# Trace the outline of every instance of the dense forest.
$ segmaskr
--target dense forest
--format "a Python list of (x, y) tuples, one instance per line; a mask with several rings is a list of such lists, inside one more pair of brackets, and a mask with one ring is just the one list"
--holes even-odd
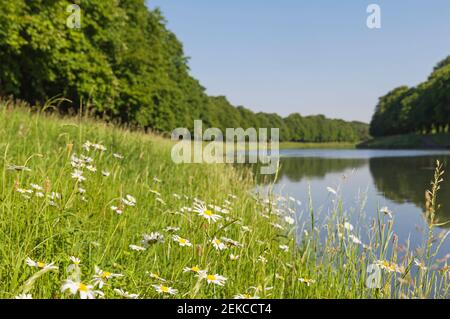
[(371, 135), (376, 137), (400, 134), (413, 133), (425, 133), (423, 134), (448, 132), (450, 121), (450, 56), (437, 64), (433, 71), (426, 81), (420, 84), (416, 87), (411, 87), (403, 86), (396, 88), (380, 98), (371, 122), (370, 131)]
[[(302, 117), (299, 113), (283, 118), (277, 114), (255, 113), (242, 106), (234, 107), (224, 96), (214, 97), (208, 96), (199, 82), (190, 75), (188, 60), (184, 53), (182, 44), (166, 26), (166, 21), (159, 10), (149, 10), (143, 0), (116, 0), (112, 1), (90, 0), (76, 1), (58, 0), (0, 1), (0, 96), (13, 96), (34, 105), (41, 105), (53, 97), (64, 97), (70, 101), (58, 104), (60, 112), (76, 111), (81, 105), (95, 116), (105, 120), (129, 124), (162, 132), (169, 132), (178, 126), (192, 129), (194, 119), (203, 119), (205, 126), (222, 128), (233, 127), (279, 127), (282, 140), (311, 142), (356, 141), (367, 139), (368, 127), (365, 123), (326, 119), (323, 115)], [(79, 3), (81, 8), (81, 28), (69, 28), (65, 23), (72, 13), (66, 10), (70, 3)]]

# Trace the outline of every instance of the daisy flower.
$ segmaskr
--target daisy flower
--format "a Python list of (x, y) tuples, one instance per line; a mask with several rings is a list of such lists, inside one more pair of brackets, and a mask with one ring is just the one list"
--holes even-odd
[(227, 249), (227, 247), (223, 242), (216, 238), (215, 238), (211, 241), (215, 249), (220, 251), (223, 250)]
[(163, 294), (167, 294), (174, 295), (178, 293), (178, 290), (174, 289), (171, 287), (165, 286), (161, 284), (162, 285), (152, 285), (158, 293)]
[(164, 231), (171, 233), (172, 233), (176, 232), (180, 230), (180, 227), (175, 227), (169, 226), (165, 228)]
[(295, 219), (289, 216), (285, 216), (284, 218), (285, 222), (289, 224), (289, 225), (293, 225), (295, 223)]
[(230, 254), (230, 260), (235, 261), (239, 259), (240, 257), (240, 255), (238, 255)]
[(282, 251), (287, 252), (289, 251), (289, 246), (285, 245), (280, 245), (279, 247)]
[(149, 273), (150, 278), (151, 278), (164, 282), (168, 281), (167, 280), (159, 276), (158, 274), (154, 273)]
[(137, 299), (139, 296), (139, 294), (132, 294), (121, 289), (117, 289), (118, 288), (114, 289), (115, 294), (116, 293), (120, 296), (127, 299)]
[(16, 296), (15, 295), (15, 299), (33, 299), (32, 295), (30, 294), (20, 294)]
[(118, 214), (118, 215), (122, 215), (123, 213), (123, 208), (122, 208), (115, 206), (111, 206), (111, 210), (112, 210)]
[(122, 154), (114, 153), (113, 156), (114, 157), (120, 160), (124, 159), (124, 156), (120, 155)]
[(347, 222), (344, 223), (344, 228), (348, 231), (350, 232), (353, 231), (354, 228), (353, 225)]
[(130, 206), (136, 206), (136, 200), (133, 196), (129, 195), (126, 195), (126, 198), (122, 198), (122, 201), (125, 205)]
[(53, 265), (55, 264), (53, 263), (47, 264), (43, 262), (38, 261), (38, 262), (33, 261), (31, 258), (27, 257), (26, 260), (27, 265), (31, 267), (42, 269), (58, 269), (58, 267)]
[(79, 258), (72, 256), (69, 258), (72, 263), (67, 267), (67, 272), (69, 272), (69, 273), (76, 270), (79, 270), (79, 268), (81, 264), (81, 260)]
[(312, 279), (304, 278), (300, 278), (297, 280), (305, 284), (309, 287), (310, 285), (315, 283), (316, 281)]
[(150, 244), (163, 243), (164, 241), (164, 235), (161, 234), (157, 232), (151, 232), (153, 233), (143, 235), (143, 240), (142, 238), (141, 243), (145, 246), (152, 245)]
[(109, 177), (110, 176), (110, 172), (105, 170), (102, 170), (102, 175), (105, 177)]
[(231, 246), (238, 247), (242, 247), (243, 245), (237, 241), (231, 239), (226, 237), (221, 237), (222, 240), (226, 243)]
[(225, 286), (224, 285), (227, 280), (227, 278), (216, 274), (215, 275), (203, 273), (205, 274), (200, 275), (207, 280), (208, 284), (213, 284), (221, 286)]
[(362, 243), (360, 239), (354, 235), (352, 234), (348, 235), (348, 236), (353, 243), (359, 245), (363, 244)]
[(72, 178), (76, 180), (78, 181), (76, 182), (83, 182), (85, 179), (84, 175), (83, 177), (83, 172), (80, 170), (75, 170), (71, 175)]
[(146, 249), (145, 247), (141, 247), (141, 246), (130, 244), (129, 247), (131, 250), (136, 251), (145, 251)]
[(64, 292), (67, 290), (73, 295), (76, 295), (78, 292), (81, 299), (94, 299), (98, 295), (103, 296), (103, 292), (94, 290), (92, 285), (87, 285), (80, 282), (74, 281), (69, 279), (65, 281), (64, 281), (61, 288), (61, 291)]
[(40, 186), (36, 184), (31, 183), (30, 186), (34, 189), (38, 191), (43, 191), (43, 187)]
[(223, 217), (219, 215), (208, 209), (207, 208), (204, 204), (196, 204), (194, 205), (194, 209), (193, 211), (198, 213), (198, 215), (204, 218), (209, 222), (207, 223), (216, 222), (222, 218)]
[(393, 217), (392, 212), (388, 207), (383, 207), (380, 209), (380, 213), (381, 212), (386, 215), (390, 218), (392, 218)]
[(261, 256), (258, 256), (257, 261), (258, 262), (260, 262), (264, 264), (268, 262), (268, 261), (265, 257)]
[(178, 242), (180, 246), (192, 246), (192, 245), (189, 240), (188, 240), (177, 235), (175, 235), (172, 237), (174, 241)]
[(205, 273), (205, 270), (201, 270), (198, 266), (194, 266), (190, 268), (189, 267), (185, 267), (183, 270), (184, 273), (190, 272), (198, 274)]
[(121, 274), (116, 274), (109, 272), (101, 270), (98, 266), (95, 266), (95, 275), (93, 276), (93, 280), (94, 286), (98, 286), (101, 289), (103, 287), (107, 280), (114, 278), (123, 277), (123, 275)]
[(376, 264), (381, 268), (391, 273), (393, 272), (402, 273), (404, 272), (404, 269), (396, 264), (389, 261), (383, 260), (379, 260), (374, 264)]

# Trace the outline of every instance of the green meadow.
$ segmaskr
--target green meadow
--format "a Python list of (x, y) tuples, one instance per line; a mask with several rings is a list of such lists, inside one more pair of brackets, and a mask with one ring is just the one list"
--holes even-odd
[[(448, 298), (448, 267), (437, 269), (434, 265), (435, 254), (448, 233), (438, 239), (434, 235), (434, 213), (437, 208), (438, 186), (442, 176), (438, 166), (434, 184), (430, 186), (428, 209), (429, 238), (421, 252), (406, 251), (400, 254), (392, 228), (394, 221), (386, 210), (380, 209), (378, 218), (355, 226), (348, 223), (350, 211), (343, 206), (338, 193), (329, 188), (335, 204), (333, 210), (323, 221), (307, 203), (300, 203), (294, 199), (272, 194), (264, 198), (254, 195), (255, 179), (250, 169), (236, 165), (174, 164), (169, 156), (173, 143), (159, 136), (112, 126), (83, 117), (62, 118), (55, 115), (36, 112), (11, 102), (0, 103), (0, 241), (0, 297), (7, 298), (426, 298)], [(363, 227), (369, 229), (370, 240), (363, 243), (358, 237)], [(379, 277), (374, 277), (374, 266), (380, 270)]]

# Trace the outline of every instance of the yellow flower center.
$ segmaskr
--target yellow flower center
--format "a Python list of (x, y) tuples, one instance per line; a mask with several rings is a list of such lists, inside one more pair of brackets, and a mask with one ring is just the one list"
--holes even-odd
[(163, 285), (159, 288), (161, 288), (161, 291), (165, 292), (163, 293), (168, 293), (170, 289), (168, 289), (170, 288)]
[(187, 240), (186, 239), (180, 238), (179, 241), (181, 244), (186, 244), (187, 242)]
[(215, 241), (214, 239), (215, 244), (220, 245), (221, 244), (220, 240), (216, 239)]
[(212, 211), (208, 210), (207, 210), (203, 213), (206, 215), (210, 217), (214, 215), (214, 213)]
[(37, 266), (40, 268), (44, 268), (45, 267), (45, 263), (41, 262), (37, 262)]
[(217, 279), (215, 275), (207, 275), (207, 279), (210, 281), (215, 281)]
[(200, 270), (200, 268), (196, 266), (195, 266), (190, 269), (194, 272), (199, 272)]
[(106, 271), (102, 273), (101, 277), (103, 278), (107, 278), (111, 276), (111, 273)]
[(85, 284), (81, 283), (79, 285), (79, 291), (88, 292), (89, 289), (88, 288)]

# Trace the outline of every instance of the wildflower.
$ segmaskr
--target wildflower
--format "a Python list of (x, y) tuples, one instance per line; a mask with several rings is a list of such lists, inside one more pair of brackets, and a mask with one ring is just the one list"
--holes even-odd
[(166, 282), (167, 280), (159, 276), (159, 275), (155, 273), (151, 273), (149, 274), (150, 278), (156, 279), (163, 282)]
[(240, 257), (240, 255), (238, 255), (230, 254), (230, 260), (235, 261), (239, 259)]
[(246, 226), (241, 226), (242, 230), (245, 232), (250, 232), (251, 231), (250, 227)]
[(220, 251), (223, 250), (227, 249), (227, 247), (223, 242), (222, 243), (219, 239), (215, 238), (211, 241), (215, 249)]
[(121, 289), (117, 289), (117, 288), (113, 290), (119, 295), (124, 298), (131, 299), (137, 299), (139, 296), (139, 294), (132, 294)]
[(264, 264), (268, 262), (268, 260), (264, 257), (260, 255), (259, 257), (258, 255), (257, 262), (260, 262)]
[(78, 189), (78, 193), (82, 194), (86, 193), (86, 190), (84, 188), (80, 187)]
[(87, 141), (82, 145), (83, 149), (87, 150), (85, 151), (90, 151), (90, 149), (92, 145), (93, 144), (89, 141)]
[(35, 196), (39, 198), (41, 198), (45, 197), (44, 193), (38, 191), (38, 192), (35, 193)]
[(16, 296), (15, 295), (15, 299), (33, 299), (31, 294), (20, 294)]
[(195, 207), (193, 211), (198, 213), (199, 216), (203, 217), (208, 220), (208, 223), (212, 222), (216, 222), (223, 217), (219, 215), (214, 213), (213, 211), (209, 210), (202, 204), (195, 204)]
[(164, 236), (161, 234), (157, 232), (153, 232), (150, 234), (144, 234), (141, 243), (145, 246), (147, 246), (151, 244), (159, 243), (163, 243), (164, 241)]
[(58, 267), (53, 265), (55, 264), (53, 263), (47, 264), (43, 262), (38, 261), (38, 262), (33, 261), (33, 260), (28, 257), (26, 258), (26, 262), (28, 266), (43, 269), (58, 269)]
[(71, 174), (72, 178), (77, 180), (77, 182), (83, 182), (85, 179), (84, 175), (83, 177), (83, 172), (80, 170), (76, 170)]
[(146, 248), (139, 246), (131, 244), (130, 246), (129, 244), (129, 248), (134, 251), (145, 251), (146, 249)]
[(316, 281), (312, 279), (304, 278), (299, 278), (298, 281), (299, 281), (306, 284), (309, 288), (310, 285), (315, 283)]
[(174, 241), (178, 242), (180, 246), (184, 247), (185, 246), (192, 246), (192, 245), (189, 240), (188, 240), (177, 235), (175, 235), (172, 237)]
[(253, 296), (249, 294), (238, 294), (234, 296), (233, 299), (261, 299), (258, 296), (254, 295)]
[(362, 244), (361, 240), (359, 238), (352, 234), (350, 234), (349, 237), (352, 242), (358, 245)]
[(293, 225), (295, 223), (295, 219), (289, 216), (285, 216), (284, 218), (285, 222), (291, 225)]
[(353, 231), (354, 228), (353, 225), (347, 222), (344, 223), (344, 228), (350, 232)]
[(63, 282), (61, 289), (62, 292), (69, 290), (72, 295), (77, 295), (75, 294), (79, 293), (81, 299), (94, 299), (98, 295), (103, 296), (103, 292), (94, 290), (92, 285), (87, 285), (83, 283), (67, 279), (67, 280)]
[(94, 285), (94, 286), (98, 286), (101, 289), (108, 279), (122, 277), (124, 276), (121, 274), (117, 274), (101, 270), (98, 266), (95, 266), (95, 273), (93, 281)]
[(417, 259), (414, 259), (414, 264), (418, 267), (423, 270), (426, 270), (427, 268), (424, 264)]
[(30, 186), (34, 189), (38, 191), (43, 191), (43, 187), (40, 186), (36, 184), (31, 183)]
[(126, 195), (126, 198), (122, 198), (122, 201), (125, 205), (130, 206), (135, 206), (136, 204), (136, 200), (133, 196), (129, 195)]
[(337, 195), (337, 191), (330, 187), (327, 187), (327, 191), (334, 195)]
[(124, 156), (120, 154), (116, 153), (114, 153), (113, 156), (114, 157), (117, 159), (121, 160), (124, 159)]
[(201, 277), (207, 280), (208, 284), (213, 284), (221, 286), (225, 286), (224, 285), (227, 280), (227, 278), (219, 275), (217, 274), (213, 275), (209, 275), (205, 273), (201, 275)]
[(180, 229), (179, 227), (175, 227), (169, 226), (167, 227), (163, 230), (169, 233), (173, 233), (179, 231)]
[(111, 209), (117, 213), (119, 215), (123, 214), (123, 209), (116, 206), (111, 206)]
[(103, 152), (107, 150), (107, 149), (104, 145), (100, 144), (92, 144), (92, 147), (96, 150)]
[(102, 170), (102, 175), (105, 177), (109, 177), (110, 176), (110, 172), (105, 170)]
[(284, 227), (281, 225), (277, 223), (270, 223), (270, 225), (277, 229), (282, 230), (284, 230)]
[(392, 211), (390, 211), (388, 207), (382, 207), (380, 210), (380, 212), (384, 213), (386, 215), (390, 217), (388, 218), (392, 218), (392, 216), (393, 218)]
[(385, 270), (392, 273), (392, 272), (403, 273), (404, 271), (403, 267), (401, 267), (396, 264), (389, 261), (383, 260), (379, 260), (374, 264), (376, 264)]
[(174, 289), (171, 287), (165, 286), (161, 284), (162, 285), (152, 285), (158, 293), (163, 294), (167, 294), (174, 295), (178, 293), (178, 290)]
[(279, 247), (282, 251), (287, 252), (289, 251), (289, 246), (285, 245), (280, 245)]
[(190, 268), (189, 267), (185, 267), (183, 270), (184, 273), (189, 272), (195, 273), (198, 274), (204, 273), (205, 271), (200, 269), (198, 266), (194, 266)]
[(78, 270), (81, 264), (81, 260), (79, 258), (72, 256), (69, 258), (71, 262), (72, 260), (72, 264), (70, 264), (67, 268), (67, 272), (69, 272), (69, 273), (75, 270)]
[(223, 237), (221, 237), (222, 240), (229, 245), (235, 247), (242, 247), (243, 245), (237, 241), (233, 240), (229, 238)]

